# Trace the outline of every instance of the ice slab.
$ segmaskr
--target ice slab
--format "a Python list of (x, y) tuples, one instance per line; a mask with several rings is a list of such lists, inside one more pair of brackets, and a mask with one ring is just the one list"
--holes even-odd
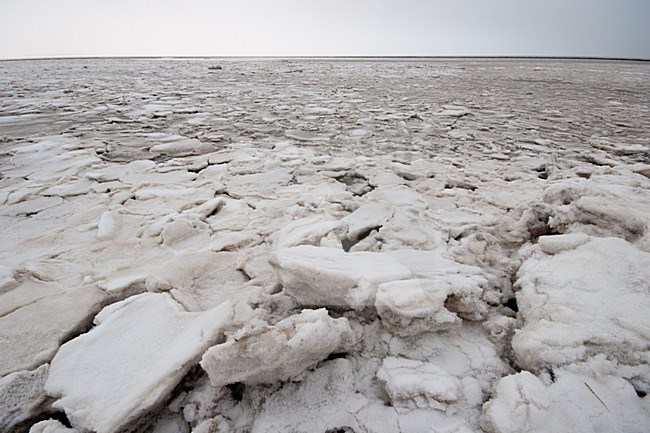
[(20, 424), (38, 415), (47, 409), (48, 405), (48, 398), (45, 392), (44, 386), (48, 375), (48, 364), (44, 364), (35, 370), (31, 371), (14, 372), (0, 379), (0, 429), (4, 432), (10, 432), (18, 428)]
[(62, 346), (52, 361), (46, 387), (48, 394), (57, 398), (54, 406), (65, 411), (72, 424), (79, 429), (107, 433), (117, 432), (126, 426), (133, 427), (138, 418), (162, 402), (209, 346), (217, 342), (223, 329), (232, 320), (232, 306), (228, 302), (202, 313), (188, 313), (167, 294), (144, 293), (106, 307), (95, 318), (96, 327)]
[(245, 174), (233, 177), (226, 183), (229, 193), (232, 197), (237, 198), (252, 196), (257, 196), (272, 199), (277, 197), (276, 193), (279, 188), (286, 185), (290, 181), (292, 177), (287, 170), (281, 169), (276, 169), (266, 172), (251, 174)]
[(377, 374), (378, 379), (383, 382), (386, 390), (394, 406), (428, 408), (444, 410), (448, 404), (456, 402), (460, 398), (462, 385), (459, 379), (451, 375), (445, 370), (432, 364), (403, 358), (389, 357), (384, 360), (381, 368)]
[(0, 376), (17, 371), (32, 369), (50, 361), (59, 348), (61, 343), (90, 324), (93, 316), (103, 305), (107, 297), (102, 291), (91, 286), (86, 286), (65, 292), (43, 297), (32, 303), (23, 306), (6, 315), (0, 317), (0, 351), (3, 355), (0, 359)]
[(348, 225), (347, 237), (350, 239), (357, 239), (362, 233), (374, 228), (380, 227), (393, 216), (393, 208), (389, 203), (371, 202), (361, 206), (352, 213), (341, 220)]
[(556, 382), (548, 386), (530, 372), (524, 371), (499, 380), (495, 387), (495, 396), (484, 405), (481, 420), (481, 426), (487, 433), (506, 433), (525, 432), (534, 433), (555, 432), (580, 433), (603, 432), (638, 432), (647, 431), (650, 426), (650, 405), (647, 400), (639, 398), (630, 384), (625, 380), (615, 376), (592, 377), (569, 373), (564, 373), (559, 376)]
[[(465, 324), (461, 327), (438, 333), (426, 333), (406, 338), (393, 337), (390, 343), (390, 354), (399, 361), (391, 361), (389, 372), (394, 370), (396, 377), (410, 377), (419, 375), (420, 370), (441, 375), (449, 384), (458, 384), (456, 400), (442, 400), (433, 394), (425, 398), (426, 392), (422, 391), (429, 384), (408, 380), (396, 383), (403, 398), (398, 398), (400, 406), (407, 408), (430, 407), (447, 415), (456, 414), (463, 420), (463, 424), (477, 430), (481, 406), (488, 396), (494, 381), (513, 371), (501, 358), (496, 345), (490, 341), (488, 334), (483, 330), (480, 324)], [(402, 366), (402, 360), (409, 360)]]
[(453, 328), (461, 325), (461, 319), (454, 313), (445, 308), (445, 302), (453, 289), (450, 285), (438, 284), (436, 280), (412, 279), (379, 284), (376, 296), (375, 305), (382, 322), (398, 335), (403, 336), (414, 335), (424, 332), (433, 332)]
[(288, 294), (295, 298), (303, 306), (328, 306), (358, 309), (373, 304), (378, 284), (385, 282), (409, 278), (412, 274), (410, 270), (386, 254), (362, 252), (356, 253), (345, 253), (342, 249), (308, 246), (299, 246), (290, 248), (281, 248), (275, 251), (270, 261)]
[[(521, 288), (517, 295), (521, 327), (515, 333), (512, 343), (520, 367), (536, 371), (545, 367), (553, 367), (585, 360), (600, 353), (606, 353), (608, 357), (626, 365), (637, 366), (645, 364), (648, 358), (648, 341), (650, 337), (650, 319), (647, 312), (650, 307), (648, 293), (650, 277), (650, 254), (640, 250), (624, 240), (616, 238), (596, 238), (572, 250), (561, 252), (551, 256), (534, 257), (526, 260), (519, 271), (517, 283)], [(650, 377), (644, 377), (644, 383), (650, 383)]]
[(568, 234), (547, 236), (539, 236), (538, 242), (541, 250), (548, 254), (555, 254), (567, 250), (573, 249), (588, 242), (591, 238), (589, 236), (583, 233), (572, 233)]
[(367, 198), (370, 200), (381, 201), (387, 202), (396, 207), (407, 207), (426, 208), (426, 202), (421, 194), (405, 186), (395, 186), (384, 188), (379, 188), (367, 194)]
[(550, 205), (551, 215), (549, 226), (561, 232), (582, 232), (589, 235), (603, 237), (613, 236), (622, 238), (634, 244), (645, 251), (650, 251), (650, 200), (647, 193), (650, 184), (647, 178), (624, 169), (610, 170), (592, 175), (587, 180), (579, 178), (560, 179), (544, 190), (543, 200)]
[(485, 318), (488, 311), (488, 305), (485, 298), (494, 295), (494, 289), (489, 281), (490, 275), (478, 267), (459, 263), (444, 256), (444, 249), (439, 248), (434, 250), (424, 250), (402, 249), (387, 252), (385, 253), (412, 271), (413, 275), (416, 277), (434, 281), (438, 291), (446, 291), (449, 295), (445, 302), (445, 308), (457, 314), (461, 318), (469, 320), (481, 320)]
[(288, 431), (304, 433), (312, 432), (343, 431), (347, 428), (353, 431), (362, 431), (355, 413), (368, 404), (367, 400), (364, 396), (354, 392), (354, 365), (347, 359), (337, 359), (326, 363), (321, 367), (313, 372), (306, 373), (303, 381), (297, 382), (289, 382), (278, 392), (272, 395), (262, 411), (255, 419), (252, 429), (252, 433), (270, 433), (282, 431)]
[(270, 237), (274, 245), (280, 247), (288, 247), (302, 245), (318, 245), (321, 239), (326, 236), (331, 232), (342, 230), (346, 225), (341, 221), (317, 215), (295, 220), (290, 223), (276, 232)]
[(210, 348), (202, 358), (201, 365), (208, 373), (212, 385), (217, 387), (236, 382), (242, 382), (247, 384), (272, 383), (285, 380), (297, 375), (325, 358), (332, 352), (347, 351), (353, 341), (353, 334), (346, 318), (332, 319), (325, 309), (304, 310), (299, 314), (291, 316), (272, 326), (263, 327), (235, 335), (227, 342)]
[(165, 140), (165, 142), (152, 146), (149, 151), (155, 154), (163, 154), (173, 156), (182, 156), (204, 154), (213, 151), (214, 149), (211, 145), (204, 143), (196, 139), (181, 137), (173, 137), (173, 140)]
[(50, 420), (41, 421), (33, 425), (29, 431), (29, 433), (78, 433), (78, 431), (74, 429), (66, 427), (60, 421), (50, 419)]

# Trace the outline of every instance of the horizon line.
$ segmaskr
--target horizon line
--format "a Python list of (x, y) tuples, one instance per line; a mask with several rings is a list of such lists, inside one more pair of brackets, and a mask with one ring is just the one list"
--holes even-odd
[(260, 60), (268, 59), (273, 60), (289, 60), (293, 59), (320, 60), (335, 60), (340, 59), (344, 60), (361, 59), (371, 60), (375, 59), (380, 60), (384, 59), (391, 60), (411, 59), (424, 60), (442, 60), (446, 59), (457, 60), (487, 59), (530, 60), (585, 60), (650, 62), (650, 58), (591, 56), (558, 56), (536, 55), (413, 55), (387, 55), (383, 56), (365, 55), (321, 56), (302, 56), (298, 55), (290, 56), (260, 55), (230, 55), (226, 56), (200, 55), (160, 55), (144, 56), (138, 55), (128, 56), (80, 56), (50, 56), (28, 57), (0, 58), (0, 62), (23, 61), (75, 60), (130, 59), (136, 60), (141, 59), (210, 59), (233, 60), (241, 59)]

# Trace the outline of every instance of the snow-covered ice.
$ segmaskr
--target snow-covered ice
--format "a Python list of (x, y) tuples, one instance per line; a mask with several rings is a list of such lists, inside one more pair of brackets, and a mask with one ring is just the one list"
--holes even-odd
[(304, 246), (289, 248), (280, 248), (276, 250), (270, 262), (274, 267), (287, 293), (298, 301), (301, 305), (337, 307), (359, 309), (373, 303), (377, 287), (380, 283), (408, 278), (412, 275), (410, 270), (386, 254), (382, 253), (360, 252), (347, 253), (339, 248)]
[(134, 428), (139, 417), (165, 400), (169, 392), (183, 377), (209, 346), (218, 342), (225, 327), (232, 319), (232, 306), (228, 302), (201, 313), (188, 313), (167, 294), (144, 293), (106, 307), (95, 318), (96, 327), (62, 346), (52, 361), (45, 387), (48, 394), (57, 398), (53, 407), (63, 409), (75, 428), (102, 433), (111, 433)]
[(346, 353), (352, 345), (354, 336), (346, 318), (332, 319), (324, 308), (317, 310), (304, 310), (299, 314), (287, 318), (270, 327), (262, 326), (236, 334), (227, 342), (211, 347), (204, 355), (200, 364), (207, 372), (213, 385), (219, 387), (241, 381), (246, 384), (273, 383), (286, 380), (298, 375), (307, 369), (314, 366), (334, 352)]
[(0, 61), (0, 431), (58, 433), (374, 432), (650, 432), (650, 324), (647, 312), (650, 308), (650, 69), (642, 62), (533, 60), (117, 59)]
[(521, 324), (515, 332), (512, 344), (519, 365), (532, 371), (584, 361), (599, 354), (606, 353), (609, 360), (619, 364), (621, 370), (620, 375), (634, 381), (646, 392), (650, 390), (650, 367), (647, 362), (650, 355), (650, 318), (646, 313), (650, 307), (650, 253), (639, 250), (624, 240), (617, 238), (595, 238), (589, 242), (569, 250), (547, 257), (534, 257), (525, 261), (519, 271), (517, 302), (521, 316)]
[(390, 282), (379, 285), (375, 302), (375, 306), (383, 324), (402, 336), (412, 335), (424, 332), (438, 331), (460, 326), (461, 322), (460, 318), (454, 313), (445, 308), (445, 302), (450, 294), (451, 287), (445, 285), (439, 286), (435, 280), (417, 279)]
[(377, 373), (378, 379), (383, 382), (393, 405), (397, 407), (406, 406), (425, 408), (429, 407), (441, 410), (445, 410), (448, 404), (456, 402), (460, 398), (462, 385), (458, 379), (442, 369), (430, 363), (392, 357), (388, 357), (384, 359), (381, 369)]

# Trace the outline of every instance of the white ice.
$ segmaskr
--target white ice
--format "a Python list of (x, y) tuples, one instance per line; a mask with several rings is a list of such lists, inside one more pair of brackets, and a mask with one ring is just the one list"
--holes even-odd
[(96, 328), (63, 345), (52, 361), (46, 386), (47, 393), (56, 397), (55, 407), (64, 410), (75, 427), (82, 430), (92, 430), (98, 433), (111, 433), (137, 422), (138, 417), (160, 404), (211, 344), (217, 343), (224, 328), (232, 319), (232, 304), (226, 303), (201, 313), (188, 313), (168, 295), (145, 293), (111, 305), (102, 310), (95, 319)]
[(275, 432), (420, 432), (650, 431), (648, 330), (650, 245), (649, 72), (643, 62), (471, 60), (180, 59), (83, 59), (4, 62), (0, 67), (0, 430), (9, 432), (62, 433), (146, 431), (152, 433)]

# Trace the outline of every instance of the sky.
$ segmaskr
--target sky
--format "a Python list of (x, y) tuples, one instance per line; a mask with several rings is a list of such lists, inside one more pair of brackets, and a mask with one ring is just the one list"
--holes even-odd
[(650, 0), (327, 0), (0, 0), (0, 58), (60, 57), (67, 56), (415, 56), (556, 56), (650, 58)]

